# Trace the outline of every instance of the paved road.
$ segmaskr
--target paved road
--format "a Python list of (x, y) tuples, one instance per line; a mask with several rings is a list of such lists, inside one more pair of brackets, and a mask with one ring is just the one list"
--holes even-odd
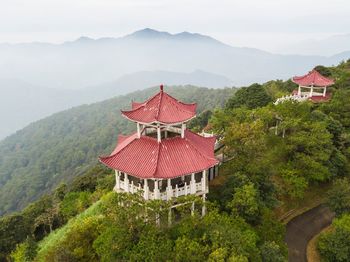
[(310, 240), (324, 228), (331, 224), (334, 215), (326, 205), (322, 204), (294, 218), (287, 224), (286, 235), (285, 240), (288, 246), (289, 253), (288, 258), (289, 262), (307, 262), (306, 253), (307, 245)]

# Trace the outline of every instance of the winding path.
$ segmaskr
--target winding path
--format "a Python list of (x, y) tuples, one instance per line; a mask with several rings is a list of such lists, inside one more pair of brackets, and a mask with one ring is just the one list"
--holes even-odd
[(285, 240), (288, 246), (288, 251), (289, 253), (288, 258), (289, 262), (306, 262), (307, 260), (306, 255), (307, 245), (310, 240), (324, 228), (331, 224), (334, 214), (330, 210), (324, 203), (294, 218), (287, 223), (286, 234)]

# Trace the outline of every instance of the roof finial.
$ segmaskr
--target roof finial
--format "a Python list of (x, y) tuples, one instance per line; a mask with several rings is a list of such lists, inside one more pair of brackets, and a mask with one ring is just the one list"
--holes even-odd
[(160, 87), (160, 91), (163, 91), (163, 84), (161, 84)]

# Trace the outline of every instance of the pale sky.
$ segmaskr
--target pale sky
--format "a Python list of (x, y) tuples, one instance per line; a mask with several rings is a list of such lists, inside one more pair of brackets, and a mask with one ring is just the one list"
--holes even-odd
[(207, 0), (93, 0), (0, 0), (0, 42), (25, 42), (40, 41), (58, 43), (75, 39), (83, 35), (94, 38), (105, 37), (118, 37), (147, 27), (172, 33), (187, 31), (209, 35), (233, 46), (247, 46), (272, 51), (288, 42), (297, 42), (307, 39), (318, 39), (332, 35), (350, 33), (350, 0), (344, 0), (219, 0), (215, 1)]

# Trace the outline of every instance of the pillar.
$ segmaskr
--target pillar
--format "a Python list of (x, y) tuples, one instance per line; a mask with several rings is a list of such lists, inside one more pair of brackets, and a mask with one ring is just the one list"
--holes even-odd
[(118, 190), (116, 191), (120, 190), (120, 172), (116, 170), (115, 171), (116, 181), (115, 190)]
[(137, 137), (140, 138), (141, 136), (141, 130), (140, 125), (141, 124), (137, 123)]
[(147, 200), (149, 199), (149, 193), (148, 180), (146, 179), (144, 179), (144, 199)]
[(300, 97), (301, 93), (301, 86), (299, 84), (298, 89), (298, 94)]
[(196, 192), (196, 188), (195, 177), (195, 173), (192, 173), (191, 176), (190, 189), (191, 187), (191, 194), (195, 194)]
[(310, 97), (312, 97), (313, 93), (313, 86), (312, 84), (310, 91)]
[(157, 125), (157, 141), (160, 142), (161, 142), (161, 132), (160, 127), (161, 126)]
[(202, 190), (205, 194), (206, 190), (206, 185), (207, 181), (206, 183), (207, 179), (206, 174), (206, 170), (203, 170), (202, 173)]
[(186, 126), (186, 124), (184, 123), (182, 123), (181, 128), (181, 138), (185, 138), (184, 137)]
[(205, 205), (206, 198), (206, 194), (203, 194), (202, 199), (202, 216), (205, 216), (206, 212), (206, 203)]
[(167, 179), (167, 190), (166, 188), (167, 194), (167, 200), (170, 200), (171, 199), (173, 194), (172, 194), (173, 192), (171, 184), (171, 179)]
[(326, 95), (326, 91), (327, 87), (325, 85), (323, 92), (323, 97), (327, 96)]
[(158, 180), (154, 180), (154, 193), (155, 199), (159, 199), (159, 195), (160, 193), (159, 189)]
[(125, 192), (129, 192), (129, 181), (128, 176), (125, 172), (124, 175), (124, 188)]
[(130, 186), (130, 191), (132, 194), (135, 193), (134, 188), (134, 183), (132, 180)]

